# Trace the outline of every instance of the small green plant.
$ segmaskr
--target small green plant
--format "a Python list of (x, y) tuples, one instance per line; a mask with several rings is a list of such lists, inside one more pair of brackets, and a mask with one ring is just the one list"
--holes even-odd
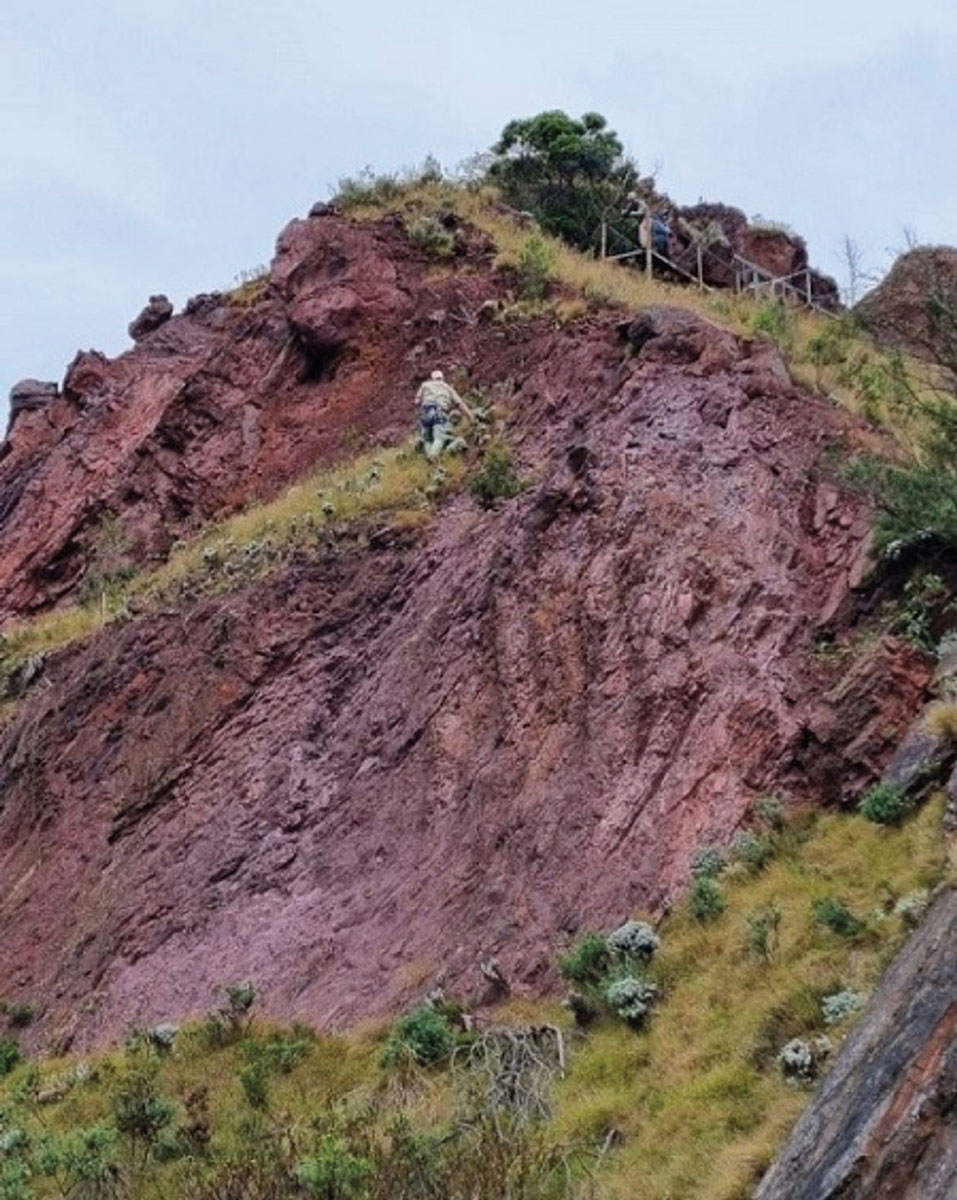
[(705, 844), (698, 848), (693, 855), (691, 866), (693, 876), (697, 879), (704, 878), (715, 879), (723, 873), (727, 866), (727, 857), (721, 848), (712, 844)]
[(118, 1194), (121, 1176), (115, 1130), (104, 1122), (58, 1134), (48, 1134), (38, 1145), (34, 1156), (34, 1163), (39, 1174), (53, 1178), (63, 1196), (92, 1197), (105, 1197)]
[(742, 864), (749, 870), (753, 872), (761, 871), (774, 855), (774, 844), (770, 837), (757, 834), (751, 831), (743, 831), (736, 836), (732, 846), (732, 852), (734, 860)]
[(255, 1059), (241, 1068), (238, 1073), (238, 1078), (244, 1094), (251, 1107), (258, 1109), (265, 1108), (267, 1104), (268, 1094), (268, 1072), (266, 1063), (261, 1059)]
[(815, 902), (813, 907), (816, 920), (822, 925), (843, 938), (854, 938), (860, 935), (865, 928), (864, 922), (851, 911), (842, 900), (834, 896), (826, 896)]
[(399, 1018), (394, 1024), (383, 1053), (383, 1060), (386, 1066), (398, 1065), (403, 1059), (410, 1058), (420, 1066), (438, 1066), (448, 1061), (456, 1045), (455, 1032), (444, 1015), (431, 1006), (424, 1005)]
[(772, 902), (748, 915), (748, 948), (751, 954), (765, 961), (771, 961), (776, 951), (778, 942), (778, 932), (782, 916), (780, 908)]
[(608, 935), (606, 942), (608, 949), (615, 958), (621, 961), (643, 964), (650, 962), (660, 945), (660, 940), (651, 925), (641, 921), (628, 921)]
[(368, 1158), (353, 1153), (345, 1141), (337, 1135), (329, 1134), (322, 1138), (315, 1153), (301, 1161), (295, 1173), (306, 1194), (319, 1200), (360, 1200), (367, 1196), (367, 1184), (374, 1168)]
[(795, 319), (792, 311), (782, 299), (774, 299), (762, 304), (755, 312), (751, 321), (752, 332), (767, 334), (782, 350), (788, 350), (793, 346), (796, 333)]
[(785, 827), (787, 820), (787, 810), (784, 800), (776, 794), (766, 794), (759, 797), (755, 807), (755, 812), (762, 822), (775, 832), (781, 832)]
[(10, 1073), (21, 1060), (21, 1050), (17, 1040), (10, 1037), (0, 1038), (0, 1078)]
[(875, 823), (885, 825), (899, 825), (913, 806), (912, 800), (901, 786), (888, 781), (883, 781), (874, 785), (863, 794), (858, 806), (860, 813), (867, 819)]
[(717, 919), (725, 910), (725, 900), (720, 887), (713, 878), (706, 876), (700, 876), (695, 881), (689, 893), (689, 903), (693, 916), (702, 923)]
[(929, 571), (919, 571), (905, 583), (903, 599), (897, 610), (894, 620), (894, 628), (918, 648), (930, 652), (936, 649), (937, 640), (934, 634), (933, 625), (936, 614), (953, 606), (949, 602), (949, 590), (940, 575)]
[(411, 243), (431, 257), (438, 259), (449, 259), (455, 252), (456, 245), (453, 233), (444, 226), (440, 218), (434, 215), (421, 215), (406, 223), (406, 231)]
[(822, 999), (822, 1014), (824, 1022), (828, 1027), (839, 1024), (858, 1011), (863, 1006), (863, 998), (859, 993), (851, 989), (846, 989), (830, 995)]
[(176, 1112), (175, 1103), (160, 1092), (157, 1080), (158, 1064), (154, 1058), (146, 1058), (135, 1052), (130, 1058), (124, 1072), (116, 1083), (112, 1098), (113, 1117), (117, 1131), (129, 1137), (131, 1143), (142, 1146), (144, 1157), (148, 1155), (162, 1130), (174, 1119)]
[(611, 964), (611, 956), (606, 939), (597, 933), (585, 933), (568, 953), (559, 959), (559, 971), (565, 979), (585, 986), (598, 984), (608, 971)]
[(534, 234), (525, 243), (520, 253), (518, 262), (519, 290), (522, 299), (530, 301), (542, 301), (548, 297), (555, 271), (555, 253), (545, 240), (538, 234)]
[(238, 1072), (238, 1079), (248, 1102), (254, 1108), (259, 1109), (267, 1107), (269, 1078), (276, 1074), (290, 1074), (311, 1049), (312, 1041), (301, 1029), (295, 1029), (289, 1034), (275, 1033), (263, 1038), (246, 1036), (240, 1044), (245, 1062)]
[(490, 442), (485, 452), (482, 468), (472, 479), (471, 490), (474, 497), (483, 508), (492, 509), (499, 500), (512, 498), (520, 494), (525, 485), (514, 470), (511, 453), (507, 444), (499, 440)]
[(627, 975), (610, 982), (604, 990), (604, 999), (609, 1008), (619, 1017), (633, 1027), (640, 1027), (646, 1020), (653, 1004), (657, 993), (656, 985), (638, 976)]
[(820, 332), (810, 339), (807, 345), (807, 352), (812, 362), (818, 367), (842, 365), (847, 362), (850, 346), (857, 336), (857, 332), (852, 322), (839, 319), (828, 322)]
[(398, 198), (402, 191), (402, 183), (397, 175), (388, 173), (377, 174), (370, 165), (354, 176), (340, 178), (333, 202), (346, 209), (370, 205), (386, 204)]
[(20, 1160), (13, 1160), (5, 1163), (0, 1169), (0, 1200), (33, 1200), (33, 1194), (29, 1186), (30, 1172), (26, 1163)]

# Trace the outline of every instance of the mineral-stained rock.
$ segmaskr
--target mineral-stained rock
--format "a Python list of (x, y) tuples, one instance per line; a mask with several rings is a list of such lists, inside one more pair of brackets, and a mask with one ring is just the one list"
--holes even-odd
[(758, 1188), (755, 1200), (952, 1200), (957, 1194), (957, 891), (948, 889), (936, 900), (916, 933), (890, 968), (787, 1145)]
[(168, 321), (173, 315), (173, 305), (164, 294), (151, 295), (148, 303), (135, 319), (130, 324), (128, 329), (129, 335), (134, 341), (138, 341), (153, 332)]

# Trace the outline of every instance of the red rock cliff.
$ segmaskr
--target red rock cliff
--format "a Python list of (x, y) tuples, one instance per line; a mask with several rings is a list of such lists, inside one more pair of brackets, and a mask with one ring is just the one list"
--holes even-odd
[[(843, 685), (812, 653), (819, 624), (835, 620), (866, 555), (865, 514), (822, 476), (822, 451), (845, 426), (824, 400), (794, 388), (773, 348), (741, 341), (684, 312), (651, 311), (622, 333), (619, 314), (569, 324), (482, 322), (482, 303), (502, 290), (482, 237), (467, 232), (457, 269), (435, 276), (395, 221), (355, 225), (328, 215), (286, 229), (261, 301), (242, 309), (211, 298), (149, 332), (121, 359), (81, 355), (48, 406), (17, 418), (0, 469), (0, 607), (18, 614), (69, 596), (83, 578), (95, 525), (105, 511), (123, 515), (140, 559), (156, 558), (200, 519), (279, 489), (309, 466), (339, 456), (352, 429), (386, 442), (407, 434), (414, 386), (430, 366), (457, 364), (501, 403), (528, 491), (491, 514), (460, 495), (418, 534), (382, 530), (364, 550), (345, 539), (245, 590), (129, 620), (53, 657), (0, 736), (0, 994), (43, 1001), (41, 1034), (90, 1045), (114, 1036), (128, 1024), (201, 1012), (219, 980), (255, 978), (271, 1011), (335, 1026), (406, 1003), (427, 980), (469, 989), (480, 955), (494, 954), (515, 983), (543, 987), (561, 940), (578, 928), (613, 923), (640, 906), (659, 910), (684, 883), (695, 846), (729, 836), (759, 793), (784, 784), (811, 801), (834, 799), (855, 770), (864, 778), (883, 763), (926, 678), (921, 663), (887, 646), (854, 665), (858, 686)], [(866, 685), (875, 676), (896, 681), (880, 695)]]

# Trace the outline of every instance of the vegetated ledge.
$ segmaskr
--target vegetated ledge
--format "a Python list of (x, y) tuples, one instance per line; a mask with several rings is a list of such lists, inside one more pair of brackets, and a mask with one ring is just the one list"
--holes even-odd
[[(462, 482), (466, 468), (462, 458), (447, 459), (440, 467), (430, 463), (409, 444), (362, 456), (343, 467), (317, 472), (288, 489), (274, 501), (254, 505), (234, 516), (210, 524), (199, 536), (175, 547), (165, 563), (153, 569), (104, 577), (88, 589), (93, 595), (84, 603), (60, 608), (9, 628), (0, 635), (0, 680), (15, 690), (40, 670), (42, 656), (93, 634), (111, 622), (211, 594), (221, 594), (249, 584), (303, 556), (307, 557), (339, 541), (357, 538), (373, 522), (387, 519), (392, 526), (414, 528), (428, 520), (433, 505)], [(23, 668), (33, 660), (34, 666), (22, 680)]]

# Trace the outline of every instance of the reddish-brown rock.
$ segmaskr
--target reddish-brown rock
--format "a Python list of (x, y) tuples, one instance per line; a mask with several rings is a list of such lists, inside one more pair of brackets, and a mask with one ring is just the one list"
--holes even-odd
[[(280, 237), (266, 298), (248, 308), (208, 295), (159, 327), (129, 352), (112, 361), (94, 352), (78, 355), (68, 371), (61, 400), (14, 426), (0, 473), (0, 619), (46, 606), (72, 593), (84, 576), (104, 513), (120, 514), (135, 557), (146, 561), (165, 554), (175, 537), (217, 513), (275, 493), (315, 465), (335, 460), (352, 441), (398, 440), (409, 428), (415, 389), (430, 367), (480, 363), (484, 352), (476, 333), (478, 307), (504, 285), (488, 271), (490, 249), (481, 237), (472, 238), (468, 272), (434, 279), (428, 257), (412, 251), (401, 223), (353, 224), (335, 217), (293, 222)], [(449, 315), (441, 328), (432, 319), (438, 310)]]
[[(856, 307), (854, 312), (863, 325), (883, 341), (930, 360), (943, 363), (952, 371), (957, 370), (957, 350), (954, 333), (957, 304), (957, 248), (948, 246), (917, 247), (898, 257), (889, 273)], [(934, 322), (928, 304), (935, 296), (950, 307), (950, 316)]]
[(805, 240), (788, 230), (751, 224), (740, 209), (717, 203), (701, 203), (676, 210), (673, 232), (675, 236), (674, 255), (678, 265), (693, 275), (697, 273), (696, 250), (687, 235), (687, 226), (703, 230), (710, 226), (721, 230), (723, 239), (708, 246), (703, 262), (705, 282), (718, 288), (730, 288), (750, 282), (732, 262), (734, 254), (776, 279), (786, 281), (800, 298), (810, 298), (818, 307), (840, 309), (839, 290), (835, 280), (811, 269)]
[(115, 363), (90, 363), (89, 391), (74, 377), (74, 424), (43, 454), (14, 453), (0, 467), (0, 500), (26, 475), (30, 482), (1, 519), (0, 591), (8, 612), (46, 601), (80, 577), (84, 533), (104, 506), (119, 513), (148, 553), (197, 518), (277, 488), (311, 464), (334, 457), (349, 430), (397, 439), (410, 428), (412, 388), (428, 366), (458, 364), (501, 408), (528, 491), (490, 514), (461, 495), (414, 539), (379, 529), (366, 548), (332, 538), (263, 585), (129, 621), (51, 659), (0, 737), (0, 994), (43, 1004), (37, 1034), (103, 1043), (127, 1024), (200, 1012), (218, 981), (250, 976), (263, 987), (269, 1011), (336, 1026), (413, 1000), (412, 976), (469, 992), (481, 957), (494, 956), (517, 988), (546, 986), (559, 945), (577, 929), (614, 924), (639, 907), (661, 910), (684, 884), (698, 843), (730, 838), (759, 794), (784, 785), (803, 799), (842, 798), (824, 765), (858, 738), (865, 774), (882, 766), (878, 731), (927, 681), (921, 661), (902, 664), (898, 694), (879, 696), (851, 729), (827, 705), (845, 667), (813, 656), (819, 624), (836, 622), (868, 538), (861, 501), (838, 493), (818, 464), (843, 422), (822, 399), (794, 388), (772, 347), (740, 341), (688, 314), (656, 309), (625, 344), (612, 318), (503, 325), (476, 315), (499, 286), (477, 241), (463, 271), (437, 277), (394, 222), (354, 226), (329, 214), (293, 224), (282, 236), (266, 299), (247, 312), (224, 306), (172, 320)]

